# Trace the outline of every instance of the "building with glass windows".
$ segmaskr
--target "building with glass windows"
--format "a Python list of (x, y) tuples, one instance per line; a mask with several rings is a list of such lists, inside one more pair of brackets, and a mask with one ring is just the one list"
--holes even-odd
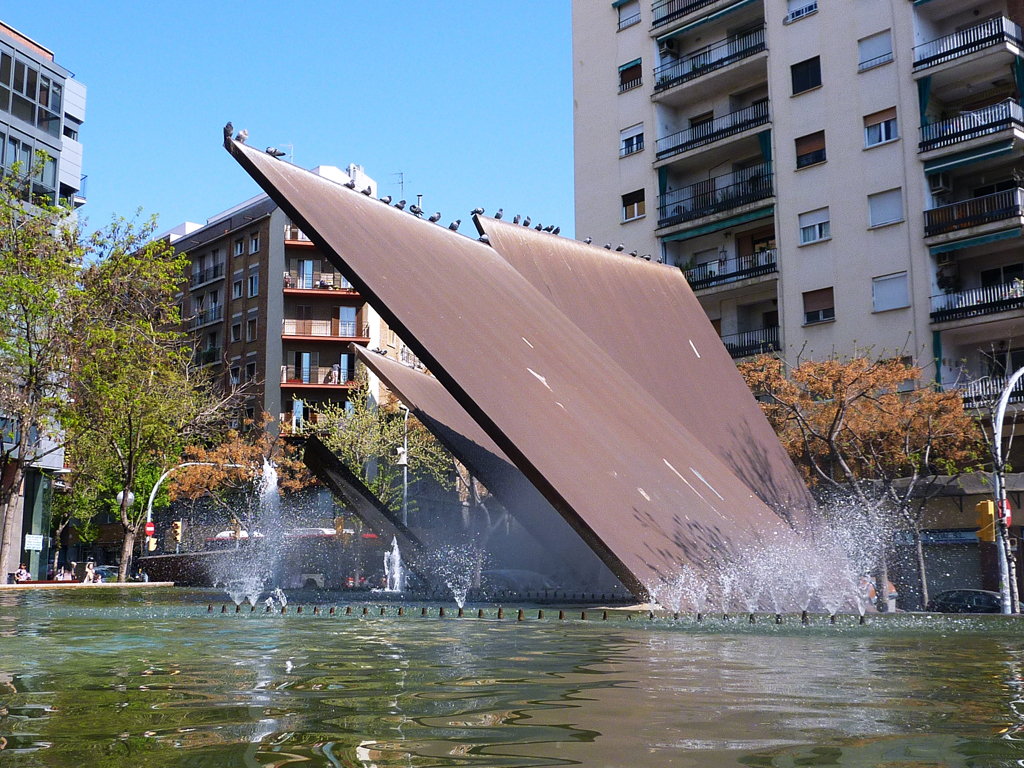
[(32, 182), (32, 196), (77, 208), (85, 203), (85, 177), (82, 173), (82, 147), (80, 131), (85, 118), (86, 89), (69, 70), (57, 64), (53, 52), (0, 21), (0, 163), (5, 170), (19, 163), (26, 172), (34, 165), (37, 152), (46, 152), (46, 160)]

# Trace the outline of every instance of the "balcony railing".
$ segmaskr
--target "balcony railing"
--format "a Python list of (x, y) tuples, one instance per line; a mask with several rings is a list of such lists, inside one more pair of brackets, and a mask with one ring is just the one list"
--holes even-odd
[(222, 362), (222, 347), (207, 347), (207, 348), (195, 351), (194, 358), (196, 365), (201, 365), (218, 364)]
[(321, 366), (313, 365), (307, 366), (281, 365), (281, 384), (303, 384), (348, 386), (354, 384), (355, 374), (354, 368), (342, 369), (339, 365), (331, 366)]
[(618, 30), (622, 30), (626, 28), (634, 25), (640, 22), (641, 18), (640, 11), (628, 17), (621, 19), (618, 24)]
[(1024, 189), (1015, 188), (924, 211), (926, 237), (951, 232), (1001, 220), (1022, 216), (1022, 200)]
[(189, 282), (191, 288), (204, 284), (223, 277), (224, 275), (224, 263), (218, 263), (206, 269), (191, 274)]
[(661, 26), (709, 5), (718, 0), (659, 0), (652, 5), (653, 27)]
[(762, 26), (748, 32), (728, 38), (677, 60), (663, 64), (654, 70), (655, 80), (655, 93), (679, 84), (692, 80), (750, 56), (765, 50), (765, 30)]
[(956, 117), (930, 124), (921, 127), (921, 140), (919, 144), (919, 152), (924, 152), (995, 133), (1014, 127), (1024, 129), (1024, 111), (1019, 103), (1012, 99), (1008, 99), (1002, 102), (976, 110), (962, 113)]
[(300, 241), (309, 241), (309, 238), (299, 229), (297, 225), (291, 223), (285, 224), (285, 240)]
[(932, 297), (931, 322), (942, 322), (984, 316), (1017, 309), (1024, 308), (1024, 283), (1016, 280), (1014, 283), (989, 286), (940, 295)]
[(914, 47), (914, 70), (917, 71), (949, 61), (958, 57), (964, 56), (994, 45), (1005, 43), (1011, 43), (1019, 48), (1024, 48), (1020, 27), (1016, 23), (1005, 17), (998, 17)]
[(722, 341), (732, 358), (736, 359), (780, 350), (779, 337), (779, 326), (771, 326), (764, 328), (730, 335), (722, 337)]
[(199, 311), (195, 316), (190, 319), (189, 325), (189, 329), (195, 329), (209, 324), (221, 320), (223, 316), (223, 305), (215, 305), (207, 309)]
[(818, 10), (818, 4), (817, 0), (813, 0), (802, 6), (795, 9), (787, 14), (783, 21), (784, 24), (790, 24), (798, 20), (817, 12)]
[(769, 110), (768, 101), (764, 100), (745, 108), (657, 140), (657, 158), (662, 159), (698, 147), (703, 146), (769, 122)]
[(693, 290), (697, 290), (776, 272), (777, 268), (777, 253), (775, 248), (757, 253), (732, 259), (723, 259), (702, 264), (684, 271), (684, 275)]
[(339, 273), (329, 272), (315, 272), (307, 274), (293, 274), (284, 272), (284, 288), (289, 289), (316, 290), (354, 290), (351, 284)]
[[(996, 376), (987, 376), (976, 381), (960, 382), (944, 386), (945, 389), (956, 389), (960, 392), (965, 408), (978, 408), (997, 401), (1008, 383), (1008, 378)], [(1024, 402), (1024, 379), (1020, 379), (1014, 386), (1009, 399), (1009, 403), (1019, 403)]]
[(705, 180), (659, 196), (659, 227), (665, 227), (728, 210), (773, 196), (772, 168), (770, 163), (761, 165)]
[[(336, 319), (326, 320), (311, 320), (283, 319), (282, 336), (303, 336), (337, 338), (369, 338), (369, 324), (349, 321), (342, 322)], [(357, 331), (362, 331), (361, 336)]]

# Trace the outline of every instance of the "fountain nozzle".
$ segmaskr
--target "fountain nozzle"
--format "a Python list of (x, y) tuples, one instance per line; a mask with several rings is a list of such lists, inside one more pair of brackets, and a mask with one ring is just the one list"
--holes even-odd
[(809, 616), (807, 610), (803, 610), (801, 614), (801, 622), (804, 626), (809, 624)]

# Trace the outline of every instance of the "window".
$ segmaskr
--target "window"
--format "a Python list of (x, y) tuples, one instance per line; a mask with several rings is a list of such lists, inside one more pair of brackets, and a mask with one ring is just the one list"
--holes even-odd
[(896, 108), (892, 107), (864, 117), (865, 135), (865, 147), (868, 148), (880, 144), (896, 140), (898, 136)]
[(815, 57), (791, 66), (792, 85), (793, 95), (821, 86), (820, 57)]
[(1009, 285), (1013, 284), (1015, 280), (1024, 280), (1024, 264), (1018, 263), (981, 271), (980, 275), (982, 287), (985, 288), (1002, 285)]
[(803, 293), (805, 324), (811, 324), (829, 321), (835, 319), (833, 292), (833, 287)]
[(255, 341), (257, 336), (257, 318), (251, 318), (247, 320), (246, 327), (246, 341)]
[(621, 131), (620, 132), (620, 157), (624, 157), (643, 150), (644, 146), (643, 122)]
[(246, 363), (245, 372), (245, 379), (246, 383), (254, 382), (256, 378), (256, 362)]
[(242, 298), (243, 294), (243, 281), (240, 279), (233, 281), (233, 298), (237, 299)]
[(782, 23), (789, 24), (813, 14), (817, 12), (818, 8), (818, 4), (817, 0), (788, 0), (787, 5), (787, 14)]
[(239, 239), (235, 241), (235, 256), (240, 257), (245, 255), (244, 243), (244, 239)]
[(902, 221), (903, 217), (902, 192), (900, 188), (868, 195), (869, 212), (869, 226), (875, 227)]
[(619, 67), (619, 93), (623, 92), (642, 85), (642, 59), (637, 59)]
[(909, 307), (908, 278), (906, 271), (890, 275), (873, 278), (872, 283), (874, 313), (895, 309)]
[(862, 39), (858, 41), (859, 55), (859, 67), (858, 71), (862, 72), (892, 61), (893, 55), (890, 30), (884, 31)]
[(829, 207), (819, 209), (799, 214), (800, 244), (803, 245), (831, 238), (830, 228)]
[(639, 0), (628, 0), (617, 6), (618, 16), (618, 29), (621, 30), (640, 22), (641, 18), (641, 13)]
[(230, 368), (229, 374), (230, 376), (230, 382), (233, 387), (237, 387), (240, 383), (240, 367), (236, 366)]
[(796, 151), (796, 168), (801, 168), (826, 161), (825, 135), (823, 131), (818, 132), (795, 139)]
[(254, 273), (249, 275), (248, 280), (248, 297), (254, 297), (258, 295), (258, 273)]
[(253, 254), (259, 251), (260, 238), (259, 233), (255, 233), (250, 235), (250, 253)]
[(1018, 182), (1012, 178), (1008, 178), (995, 182), (977, 187), (972, 190), (972, 196), (976, 198), (982, 197), (1013, 189), (1018, 186)]
[(645, 216), (645, 190), (641, 189), (622, 196), (622, 213), (624, 222), (634, 220)]
[(231, 342), (239, 342), (241, 339), (241, 323), (234, 323), (231, 328)]

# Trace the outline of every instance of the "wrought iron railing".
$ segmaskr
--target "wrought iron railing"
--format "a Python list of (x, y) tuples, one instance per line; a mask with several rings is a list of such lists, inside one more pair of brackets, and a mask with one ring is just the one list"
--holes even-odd
[[(327, 320), (295, 319), (283, 319), (282, 336), (306, 336), (336, 338), (369, 338), (369, 324), (350, 321), (340, 321), (336, 319)], [(362, 331), (362, 336), (357, 332)]]
[(642, 76), (620, 82), (619, 89), (619, 94), (642, 85)]
[(355, 375), (354, 366), (344, 370), (340, 365), (330, 366), (324, 366), (312, 365), (308, 366), (296, 365), (281, 365), (281, 384), (304, 384), (350, 386), (354, 383)]
[(961, 30), (914, 47), (914, 71), (940, 64), (958, 57), (964, 56), (994, 45), (1010, 42), (1019, 48), (1024, 48), (1020, 27), (1008, 18), (1000, 16), (980, 23), (967, 29)]
[(304, 274), (296, 274), (285, 272), (284, 277), (284, 287), (288, 289), (317, 290), (354, 290), (353, 286), (339, 273), (331, 272), (315, 272)]
[(652, 14), (653, 18), (652, 27), (658, 27), (692, 13), (717, 1), (718, 0), (659, 0), (652, 5)]
[(623, 143), (620, 148), (620, 158), (642, 151), (644, 148), (644, 141), (643, 134), (639, 134), (634, 141)]
[(789, 12), (783, 20), (783, 24), (789, 24), (817, 12), (818, 8), (818, 4), (817, 0), (810, 0), (812, 1)]
[(1022, 216), (1022, 203), (1024, 203), (1024, 189), (1015, 188), (931, 209), (925, 211), (925, 237), (951, 232), (1001, 220)]
[(224, 263), (218, 263), (207, 269), (192, 273), (190, 277), (190, 288), (193, 288), (224, 276)]
[(777, 251), (773, 249), (731, 259), (722, 259), (698, 265), (692, 268), (684, 270), (684, 275), (692, 289), (696, 291), (714, 286), (772, 273), (777, 272)]
[(618, 28), (620, 31), (626, 28), (634, 25), (640, 22), (641, 18), (641, 14), (638, 10), (636, 13), (628, 17), (621, 19), (618, 24)]
[(659, 227), (669, 226), (731, 209), (773, 196), (772, 168), (770, 162), (698, 182), (659, 196)]
[(765, 28), (762, 26), (753, 30), (727, 38), (676, 60), (665, 63), (654, 70), (655, 82), (655, 93), (704, 75), (765, 50)]
[(769, 105), (766, 99), (743, 109), (732, 112), (715, 119), (662, 138), (657, 140), (657, 158), (662, 159), (695, 148), (706, 145), (769, 122)]
[(191, 318), (189, 324), (189, 329), (195, 329), (209, 324), (221, 320), (223, 316), (223, 305), (215, 305), (204, 310), (199, 311), (196, 315)]
[(194, 360), (196, 365), (205, 365), (222, 363), (222, 351), (221, 347), (208, 347), (204, 349), (197, 349), (194, 354)]
[(858, 72), (863, 72), (893, 61), (894, 56), (892, 51), (890, 51), (867, 60), (861, 61), (858, 66)]
[[(958, 390), (962, 397), (965, 408), (974, 408), (998, 401), (1008, 381), (1007, 377), (993, 376), (988, 376), (972, 381), (957, 382), (943, 385), (944, 389), (951, 390)], [(1024, 379), (1020, 379), (1014, 386), (1011, 392), (1009, 403), (1024, 403)]]
[(971, 289), (933, 296), (930, 317), (932, 322), (942, 322), (989, 315), (1024, 307), (1024, 282), (1018, 281), (1010, 283)]
[(1011, 98), (999, 103), (979, 109), (962, 113), (956, 117), (921, 126), (921, 140), (919, 144), (919, 153), (955, 144), (1005, 130), (1012, 127), (1024, 128), (1024, 111), (1019, 103)]
[(736, 359), (780, 350), (779, 337), (779, 326), (770, 326), (760, 329), (723, 336), (722, 341), (732, 358)]
[(309, 241), (309, 238), (301, 231), (297, 225), (291, 223), (285, 224), (285, 240), (304, 241)]

